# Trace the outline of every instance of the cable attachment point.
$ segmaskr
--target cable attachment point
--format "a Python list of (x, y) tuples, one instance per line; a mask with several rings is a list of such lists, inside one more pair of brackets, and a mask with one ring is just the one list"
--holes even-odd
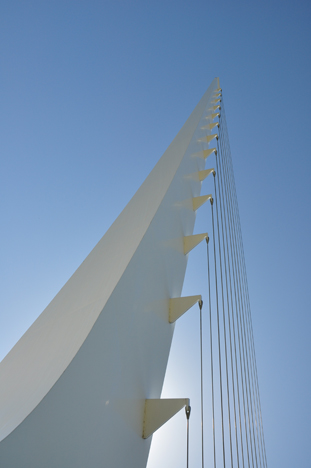
[(191, 406), (186, 406), (185, 409), (186, 416), (187, 420), (189, 420), (191, 411)]
[(212, 171), (214, 178), (216, 175), (216, 171), (214, 170)]
[(206, 238), (206, 242), (208, 245), (209, 241), (209, 237)]
[(202, 299), (198, 301), (198, 304), (201, 312), (203, 305), (203, 300)]
[(210, 201), (211, 205), (213, 205), (214, 201), (212, 197), (211, 196)]

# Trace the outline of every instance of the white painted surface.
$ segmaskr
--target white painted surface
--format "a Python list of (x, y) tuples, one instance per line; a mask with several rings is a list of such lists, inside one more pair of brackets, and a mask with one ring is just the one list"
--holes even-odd
[(143, 429), (143, 438), (148, 438), (178, 412), (183, 408), (187, 407), (187, 411), (190, 406), (190, 399), (186, 398), (180, 399), (163, 399), (149, 399), (145, 400), (144, 414)]
[(168, 320), (169, 298), (180, 296), (186, 267), (187, 259), (183, 252), (183, 237), (192, 235), (195, 219), (191, 200), (200, 194), (201, 183), (197, 172), (204, 169), (204, 159), (190, 155), (207, 147), (197, 141), (207, 132), (201, 130), (217, 83), (215, 79), (183, 127), (146, 180), (111, 227), (67, 283), (0, 364), (0, 466), (6, 468), (99, 467), (142, 467), (146, 465), (151, 440), (142, 440), (143, 409), (145, 398), (160, 398), (174, 327)]

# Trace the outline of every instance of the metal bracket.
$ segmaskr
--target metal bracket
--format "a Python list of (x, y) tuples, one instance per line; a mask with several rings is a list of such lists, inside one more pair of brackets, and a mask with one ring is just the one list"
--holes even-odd
[(221, 109), (220, 105), (214, 105), (216, 106), (212, 106), (209, 110), (217, 111), (215, 110), (219, 109), (220, 110)]
[(202, 181), (212, 173), (215, 173), (215, 169), (213, 168), (204, 170), (198, 172), (200, 182), (201, 181)]
[[(190, 408), (190, 398), (183, 398), (181, 399), (146, 399), (145, 402), (144, 414), (143, 429), (142, 438), (146, 439), (150, 436), (184, 407)], [(186, 410), (186, 415), (188, 419), (188, 417)], [(190, 417), (190, 410), (189, 415)]]
[(201, 206), (208, 200), (212, 198), (212, 196), (210, 193), (209, 195), (205, 195), (197, 197), (192, 198), (193, 208), (194, 212), (195, 211)]
[(209, 143), (214, 139), (216, 138), (218, 141), (218, 134), (214, 134), (206, 136), (205, 136), (199, 139), (198, 142), (205, 142)]
[(192, 154), (192, 157), (200, 157), (205, 159), (213, 153), (215, 153), (215, 155), (217, 155), (217, 151), (216, 148), (210, 148), (212, 149), (202, 150), (198, 152)]
[(169, 323), (173, 323), (195, 304), (198, 302), (202, 301), (202, 296), (200, 295), (196, 295), (194, 296), (190, 296), (174, 298), (171, 298), (169, 302)]
[(206, 119), (213, 120), (217, 117), (220, 117), (220, 113), (213, 113), (208, 115), (204, 118)]
[(185, 236), (183, 239), (184, 254), (186, 255), (204, 239), (208, 238), (208, 233), (204, 233), (200, 234), (188, 236)]
[(207, 159), (207, 157), (214, 153), (216, 156), (217, 154), (217, 149), (215, 148), (210, 148), (212, 149), (204, 150), (203, 151), (203, 155), (204, 159)]
[(216, 127), (219, 127), (219, 122), (215, 122), (210, 124), (209, 124), (201, 127), (202, 130), (209, 129), (211, 130)]

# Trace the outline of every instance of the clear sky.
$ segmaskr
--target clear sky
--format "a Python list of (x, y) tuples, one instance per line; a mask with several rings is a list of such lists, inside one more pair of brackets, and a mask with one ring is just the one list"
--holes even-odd
[[(141, 184), (177, 133), (215, 76), (219, 76), (224, 97), (240, 210), (250, 292), (268, 463), (270, 467), (309, 467), (311, 457), (310, 432), (311, 405), (310, 304), (310, 92), (311, 4), (307, 1), (154, 1), (3, 1), (0, 6), (1, 84), (0, 200), (1, 206), (0, 359), (5, 355), (51, 300), (99, 240)], [(190, 396), (195, 403), (199, 384), (198, 363), (198, 312), (194, 309), (177, 324), (163, 396)], [(184, 466), (184, 453), (175, 447), (184, 443), (185, 417), (182, 413), (155, 437), (148, 468)], [(190, 259), (183, 294), (204, 293), (205, 251), (199, 249)], [(199, 426), (194, 412), (191, 428), (191, 466), (199, 465)], [(202, 207), (194, 231), (204, 232), (207, 213)], [(207, 181), (201, 194), (211, 191)], [(207, 460), (211, 445), (207, 441)]]

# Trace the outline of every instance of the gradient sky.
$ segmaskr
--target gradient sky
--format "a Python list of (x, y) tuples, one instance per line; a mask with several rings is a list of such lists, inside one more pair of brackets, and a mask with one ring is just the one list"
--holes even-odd
[[(239, 201), (252, 311), (268, 466), (309, 468), (311, 459), (310, 426), (311, 411), (310, 294), (310, 154), (311, 4), (307, 1), (151, 1), (2, 1), (0, 6), (1, 84), (0, 200), (1, 204), (0, 360), (5, 355), (51, 300), (99, 240), (144, 180), (179, 130), (215, 76), (219, 76), (224, 98)], [(189, 396), (196, 401), (199, 384), (198, 363), (198, 313), (194, 308), (177, 324), (163, 396)], [(185, 428), (185, 416), (181, 413), (154, 437), (148, 468), (184, 466)], [(206, 275), (205, 250), (198, 249), (190, 258), (183, 294), (204, 294)], [(199, 466), (199, 425), (194, 411), (191, 421), (191, 466)], [(206, 231), (207, 210), (198, 213), (195, 232)], [(203, 187), (202, 194), (210, 192), (208, 180)], [(207, 442), (207, 466), (211, 466), (208, 456), (211, 442)]]

